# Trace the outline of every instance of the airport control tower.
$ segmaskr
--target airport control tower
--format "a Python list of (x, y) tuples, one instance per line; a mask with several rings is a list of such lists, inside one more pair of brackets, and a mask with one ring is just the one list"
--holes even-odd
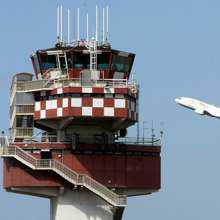
[[(58, 7), (57, 25), (58, 35), (55, 47), (38, 50), (30, 56), (35, 74), (22, 72), (14, 75), (11, 86), (10, 103), (10, 138), (1, 137), (1, 144), (0, 153), (4, 161), (4, 187), (7, 191), (40, 197), (50, 198), (51, 204), (51, 220), (121, 220), (124, 209), (127, 204), (127, 197), (149, 194), (160, 190), (160, 140), (155, 138), (145, 139), (140, 137), (134, 138), (127, 137), (127, 128), (138, 122), (138, 111), (139, 85), (130, 77), (135, 54), (114, 49), (110, 46), (108, 34), (108, 8), (103, 8), (103, 37), (99, 41), (99, 9), (96, 7), (96, 33), (93, 39), (89, 37), (88, 13), (87, 16), (87, 37), (84, 41), (80, 39), (79, 10), (78, 11), (77, 39), (73, 43), (69, 43), (69, 31), (67, 43), (63, 40), (62, 31), (62, 17), (63, 11), (62, 7)], [(68, 9), (68, 28), (69, 26), (69, 13)]]

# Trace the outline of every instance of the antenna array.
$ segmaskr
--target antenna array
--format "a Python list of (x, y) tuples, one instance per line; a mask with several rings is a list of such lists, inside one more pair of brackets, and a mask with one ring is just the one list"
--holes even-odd
[[(65, 13), (61, 4), (57, 8), (57, 43), (61, 44), (62, 45), (69, 45), (73, 44), (74, 45), (78, 45), (82, 43), (83, 41), (86, 45), (90, 45), (90, 41), (94, 41), (95, 40), (97, 45), (102, 44), (105, 45), (103, 44), (109, 45), (109, 5), (104, 8), (102, 8), (102, 32), (101, 43), (99, 41), (100, 31), (100, 9), (97, 4), (96, 7), (96, 16), (95, 25), (96, 23), (95, 32), (95, 37), (94, 34), (89, 33), (90, 29), (89, 28), (89, 15), (90, 14), (86, 13), (86, 38), (81, 36), (80, 32), (81, 30), (80, 26), (81, 22), (80, 15), (80, 10), (81, 9), (77, 8), (76, 17), (77, 17), (76, 22), (76, 36), (75, 40), (71, 40), (71, 23), (75, 23), (71, 21), (71, 11), (68, 7), (67, 12), (67, 39), (64, 39), (63, 30), (63, 18)], [(91, 40), (90, 38), (91, 35)], [(82, 40), (85, 39), (87, 40)]]

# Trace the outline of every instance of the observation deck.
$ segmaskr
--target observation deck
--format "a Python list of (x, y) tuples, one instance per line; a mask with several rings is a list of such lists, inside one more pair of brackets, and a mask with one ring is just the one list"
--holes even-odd
[[(151, 193), (160, 189), (160, 156), (161, 146), (160, 139), (152, 139), (120, 138), (111, 143), (106, 142), (109, 140), (93, 137), (82, 137), (77, 140), (71, 140), (67, 139), (62, 141), (57, 141), (57, 136), (42, 136), (38, 139), (33, 139), (20, 142), (9, 143), (9, 150), (16, 148), (23, 154), (27, 154), (36, 160), (43, 160), (54, 160), (58, 163), (79, 174), (87, 176), (95, 180), (100, 184), (114, 190), (117, 194), (131, 196)], [(39, 171), (24, 169), (24, 165), (18, 161), (12, 160), (6, 157), (4, 165), (4, 187), (8, 189), (26, 187), (49, 187), (53, 188), (65, 186), (69, 186), (64, 179), (57, 179), (54, 175), (47, 173), (43, 170)], [(22, 179), (15, 178), (19, 173)]]

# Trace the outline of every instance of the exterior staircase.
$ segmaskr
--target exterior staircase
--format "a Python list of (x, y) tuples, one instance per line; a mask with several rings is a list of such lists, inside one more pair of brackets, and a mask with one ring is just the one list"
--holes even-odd
[(37, 159), (22, 149), (16, 146), (9, 146), (5, 140), (3, 145), (0, 142), (0, 157), (6, 158), (7, 157), (12, 157), (34, 170), (51, 170), (55, 172), (55, 173), (59, 175), (67, 181), (77, 186), (83, 186), (107, 202), (115, 207), (119, 207), (124, 208), (127, 204), (127, 197), (124, 195), (119, 195), (115, 193), (103, 185), (87, 175), (78, 173), (68, 167), (62, 163), (56, 160), (52, 159)]

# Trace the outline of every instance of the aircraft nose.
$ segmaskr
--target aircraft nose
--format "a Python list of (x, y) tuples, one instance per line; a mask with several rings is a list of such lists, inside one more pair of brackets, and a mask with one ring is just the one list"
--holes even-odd
[(180, 102), (180, 98), (175, 98), (175, 102), (179, 103)]

